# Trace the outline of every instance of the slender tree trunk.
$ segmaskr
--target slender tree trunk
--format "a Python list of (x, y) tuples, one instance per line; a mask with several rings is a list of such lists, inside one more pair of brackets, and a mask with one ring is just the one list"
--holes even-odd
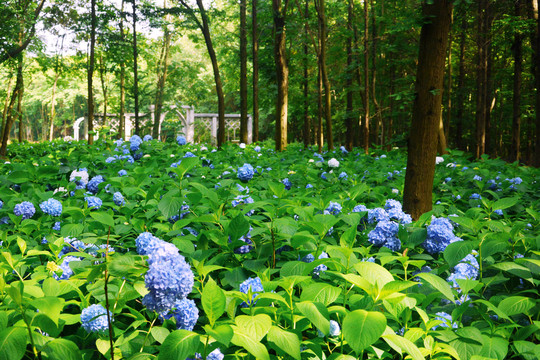
[(464, 148), (463, 138), (464, 106), (464, 96), (465, 88), (464, 90), (465, 74), (465, 46), (467, 23), (466, 15), (464, 13), (461, 28), (460, 41), (459, 64), (459, 68), (457, 88), (457, 106), (456, 129), (456, 145), (458, 149), (463, 150)]
[(491, 116), (494, 105), (493, 84), (492, 70), (493, 60), (493, 53), (491, 43), (491, 29), (494, 18), (493, 5), (488, 1), (488, 5), (486, 17), (487, 22), (486, 25), (486, 64), (487, 62), (486, 79), (484, 104), (485, 110), (485, 132), (486, 136), (485, 141), (485, 154), (492, 154), (492, 143), (491, 139), (492, 135), (491, 122)]
[[(118, 139), (124, 139), (125, 125), (125, 66), (124, 57), (122, 56), (120, 64), (120, 107), (119, 116)], [(122, 0), (121, 3), (120, 26), (120, 40), (123, 48), (125, 44), (125, 38), (123, 22), (124, 18), (124, 0)]]
[(370, 120), (369, 97), (369, 31), (369, 10), (368, 2), (364, 0), (364, 86), (365, 90), (364, 95), (364, 111), (363, 132), (363, 136), (364, 140), (363, 143), (365, 154), (369, 153)]
[(415, 219), (432, 208), (432, 193), (437, 145), (437, 128), (441, 119), (443, 82), (447, 43), (450, 26), (452, 6), (452, 0), (439, 0), (431, 4), (423, 3), (422, 8), (424, 16), (431, 18), (431, 21), (422, 25), (419, 47), (419, 53), (415, 89), (416, 96), (413, 107), (413, 113), (410, 134), (404, 190), (404, 211), (408, 213)]
[[(521, 97), (522, 75), (522, 67), (523, 57), (522, 50), (523, 36), (519, 30), (515, 30), (514, 38), (512, 46), (512, 50), (514, 59), (513, 90), (513, 116), (511, 158), (512, 161), (520, 162), (520, 145), (521, 123)], [(522, 12), (522, 7), (521, 0), (514, 0), (514, 6), (515, 16), (520, 19)]]
[(137, 21), (136, 8), (136, 0), (132, 0), (133, 39), (132, 45), (133, 47), (133, 71), (134, 81), (133, 90), (134, 102), (135, 124), (135, 134), (140, 135), (140, 130), (139, 107), (139, 101), (138, 78), (138, 57), (137, 38), (136, 25)]
[(6, 97), (3, 110), (2, 117), (2, 126), (0, 132), (0, 142), (3, 137), (3, 133), (5, 128), (6, 122), (6, 118), (9, 105), (10, 98), (9, 94), (11, 93), (12, 80), (13, 80), (12, 72), (10, 70), (8, 84), (6, 93)]
[(247, 82), (247, 31), (246, 27), (247, 7), (247, 0), (240, 0), (240, 142), (246, 144), (248, 141), (248, 105)]
[[(533, 59), (535, 60), (535, 89), (536, 87), (535, 98), (536, 112), (535, 135), (536, 139), (535, 144), (535, 153), (538, 154), (540, 153), (540, 91), (540, 17), (538, 13), (540, 10), (540, 0), (535, 0), (536, 10), (536, 25), (535, 48), (534, 46), (535, 55)], [(535, 160), (535, 166), (540, 168), (540, 156), (536, 155)]]
[[(168, 68), (170, 64), (170, 46), (172, 35), (166, 23), (164, 29), (163, 42), (160, 59), (157, 66), (158, 79), (154, 112), (154, 121), (152, 135), (154, 139), (159, 139), (160, 133), (160, 125), (163, 109), (165, 86), (168, 74)], [(164, 2), (164, 8), (168, 7), (166, 0)]]
[(94, 129), (93, 125), (94, 121), (94, 110), (93, 87), (93, 77), (95, 57), (96, 26), (96, 0), (91, 0), (91, 26), (90, 47), (90, 51), (88, 69), (87, 77), (88, 87), (88, 100), (87, 98), (88, 106), (88, 129), (89, 133), (88, 138), (88, 144), (91, 145), (93, 144), (94, 140), (93, 134), (90, 134)]
[(59, 73), (58, 68), (56, 68), (54, 84), (53, 82), (52, 96), (51, 103), (50, 122), (49, 137), (49, 141), (53, 141), (54, 131), (54, 122), (55, 116), (56, 114), (55, 109), (57, 82), (59, 77)]
[(6, 120), (2, 135), (2, 142), (0, 148), (0, 156), (5, 156), (7, 152), (7, 147), (10, 133), (14, 120), (13, 107), (14, 109), (15, 102), (18, 97), (20, 92), (23, 85), (23, 69), (22, 54), (19, 54), (19, 58), (18, 62), (16, 82), (15, 87), (13, 90), (9, 104), (8, 104)]
[(353, 83), (353, 53), (352, 49), (353, 43), (353, 22), (354, 13), (353, 0), (348, 0), (347, 29), (348, 33), (347, 38), (346, 50), (347, 54), (346, 92), (346, 115), (345, 119), (346, 131), (346, 138), (345, 145), (347, 150), (351, 151), (353, 147), (354, 131), (354, 127), (353, 125), (354, 121), (353, 96), (353, 91), (352, 87)]
[(441, 111), (441, 115), (438, 128), (438, 133), (437, 152), (440, 154), (447, 154), (446, 147), (447, 149), (447, 144), (444, 125), (443, 121), (442, 110)]
[(108, 122), (107, 115), (108, 95), (107, 90), (105, 79), (105, 67), (104, 63), (103, 56), (104, 55), (100, 54), (100, 70), (99, 68), (101, 84), (103, 96), (103, 115), (102, 122), (103, 126), (107, 126)]
[(278, 90), (276, 105), (276, 150), (281, 151), (285, 150), (287, 146), (287, 133), (288, 111), (288, 75), (289, 71), (286, 56), (286, 43), (285, 22), (288, 0), (272, 0), (273, 9), (274, 31), (274, 60), (275, 60)]
[(372, 83), (371, 81), (372, 92), (371, 96), (373, 103), (375, 107), (376, 123), (375, 136), (375, 144), (382, 145), (384, 141), (384, 127), (381, 108), (379, 103), (377, 99), (376, 85), (377, 75), (377, 40), (378, 32), (376, 18), (376, 14), (373, 2), (373, 0), (370, 0), (371, 14), (372, 30), (371, 34), (372, 42), (370, 49), (371, 55), (371, 75)]
[(327, 26), (326, 7), (325, 0), (315, 0), (318, 18), (319, 52), (319, 66), (321, 70), (321, 74), (324, 90), (324, 115), (326, 123), (327, 141), (329, 151), (334, 149), (333, 141), (331, 109), (331, 87), (328, 75), (326, 60), (327, 60), (327, 32), (328, 34)]
[(486, 150), (486, 118), (487, 108), (488, 56), (488, 9), (490, 0), (478, 0), (478, 39), (477, 43), (478, 49), (477, 78), (476, 120), (476, 147), (475, 154), (478, 159)]
[(22, 75), (22, 70), (24, 59), (24, 57), (22, 53), (19, 59), (20, 59), (21, 64), (20, 65), (21, 71), (20, 69), (21, 75), (21, 83), (19, 92), (17, 98), (18, 98), (17, 103), (17, 114), (19, 122), (18, 135), (18, 140), (20, 144), (23, 140), (23, 114), (22, 103), (24, 92), (24, 78)]
[(259, 37), (257, 17), (257, 0), (252, 0), (252, 54), (253, 68), (252, 73), (253, 79), (253, 141), (258, 143), (259, 139), (259, 88), (258, 84), (259, 74), (259, 61), (258, 57), (259, 47)]
[(317, 79), (318, 83), (318, 89), (317, 93), (318, 97), (317, 100), (318, 110), (318, 114), (317, 137), (318, 152), (321, 153), (324, 144), (323, 121), (323, 84), (320, 65), (318, 68), (318, 75)]
[(453, 11), (452, 13), (451, 28), (449, 36), (448, 53), (448, 60), (447, 89), (446, 94), (447, 102), (446, 117), (444, 123), (444, 132), (445, 138), (449, 143), (450, 126), (451, 122), (452, 102), (452, 81), (453, 83), (452, 72), (453, 68), (452, 63), (452, 54), (453, 34), (452, 30), (453, 20)]
[(309, 57), (308, 48), (308, 41), (309, 31), (308, 27), (309, 11), (309, 2), (306, 0), (305, 3), (304, 15), (305, 17), (304, 32), (303, 57), (303, 72), (304, 76), (303, 83), (304, 114), (304, 129), (303, 134), (304, 148), (307, 148), (311, 143), (311, 123), (309, 113), (309, 91), (308, 68), (309, 62), (308, 55)]

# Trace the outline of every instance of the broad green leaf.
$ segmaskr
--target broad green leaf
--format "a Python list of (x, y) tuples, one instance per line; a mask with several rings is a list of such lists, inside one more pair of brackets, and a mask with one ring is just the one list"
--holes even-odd
[(158, 359), (163, 360), (185, 360), (188, 356), (192, 356), (196, 352), (197, 352), (200, 340), (200, 336), (192, 331), (182, 330), (177, 330), (170, 333), (160, 347), (160, 351)]
[(357, 231), (357, 227), (355, 226), (351, 226), (350, 228), (343, 232), (340, 238), (340, 244), (345, 247), (353, 247), (356, 239)]
[(289, 261), (284, 264), (280, 271), (281, 278), (282, 277), (287, 277), (297, 275), (303, 275), (305, 271), (307, 264), (307, 263), (300, 261)]
[(315, 283), (309, 285), (303, 289), (300, 299), (302, 301), (310, 301), (323, 303), (327, 307), (335, 301), (341, 293), (341, 289), (336, 287), (329, 284), (319, 283)]
[(458, 338), (451, 341), (450, 344), (457, 352), (461, 359), (468, 359), (472, 358), (472, 356), (476, 355), (480, 355), (482, 351), (482, 345), (468, 339), (462, 338)]
[(518, 197), (506, 197), (496, 201), (492, 204), (492, 210), (500, 210), (512, 207), (518, 203), (519, 199)]
[(434, 274), (430, 273), (420, 273), (416, 275), (421, 278), (435, 289), (437, 290), (448, 299), (453, 302), (455, 301), (454, 295), (450, 286), (447, 282), (438, 276)]
[(517, 296), (512, 296), (502, 300), (499, 304), (498, 308), (509, 316), (521, 314), (528, 314), (528, 311), (535, 306), (535, 301), (529, 297)]
[(53, 296), (49, 296), (45, 297), (39, 298), (32, 300), (31, 304), (38, 309), (42, 313), (46, 315), (53, 320), (56, 325), (58, 325), (58, 319), (61, 312), (64, 306), (65, 300), (61, 298)]
[(28, 334), (28, 330), (24, 328), (20, 327), (11, 327), (0, 331), (0, 360), (20, 360), (25, 355)]
[(386, 269), (380, 265), (370, 262), (360, 262), (354, 265), (354, 268), (358, 271), (359, 275), (374, 285), (377, 284), (379, 289), (382, 289), (384, 285), (394, 280), (392, 274)]
[(387, 334), (383, 335), (383, 339), (388, 342), (392, 342), (393, 344), (397, 346), (403, 351), (407, 353), (415, 360), (423, 360), (425, 359), (419, 349), (414, 343), (407, 339), (403, 337), (399, 336), (395, 334)]
[(152, 335), (156, 341), (160, 344), (164, 342), (167, 337), (170, 333), (170, 331), (166, 328), (159, 326), (154, 326), (156, 327), (152, 327), (151, 332)]
[(158, 208), (164, 217), (169, 218), (175, 215), (178, 215), (180, 209), (183, 203), (179, 196), (175, 196), (171, 194), (167, 194), (162, 198), (158, 204)]
[(242, 329), (244, 333), (249, 334), (255, 341), (260, 342), (264, 336), (268, 333), (272, 325), (272, 319), (268, 315), (264, 314), (260, 314), (253, 316), (241, 315), (236, 317), (235, 322), (238, 327)]
[(223, 291), (216, 283), (211, 277), (204, 287), (202, 293), (201, 300), (204, 311), (209, 320), (210, 324), (213, 326), (216, 320), (225, 312), (226, 304), (226, 297)]
[(114, 219), (112, 216), (107, 213), (103, 212), (92, 212), (91, 211), (90, 216), (97, 221), (102, 224), (106, 226), (105, 227), (109, 226), (113, 228), (115, 224)]
[(382, 313), (376, 312), (370, 312), (363, 310), (355, 310), (347, 315), (344, 320), (342, 329), (344, 337), (356, 353), (359, 353), (377, 341), (385, 331), (386, 325), (386, 318)]
[(233, 336), (233, 331), (231, 327), (232, 326), (227, 325), (223, 324), (225, 325), (219, 325), (214, 328), (209, 327), (211, 326), (205, 325), (204, 328), (207, 334), (211, 336), (219, 342), (223, 344), (228, 347), (231, 340)]
[(66, 339), (58, 338), (54, 339), (46, 344), (42, 351), (47, 355), (47, 359), (52, 360), (82, 360), (81, 352), (78, 346), (73, 342)]
[(444, 251), (444, 257), (451, 269), (456, 265), (468, 255), (473, 250), (473, 246), (472, 242), (468, 241), (458, 241), (448, 245)]
[(267, 348), (261, 343), (252, 338), (251, 334), (247, 334), (240, 328), (233, 326), (234, 335), (232, 339), (232, 343), (245, 349), (251, 354), (258, 360), (270, 360)]
[(329, 316), (327, 308), (323, 304), (318, 302), (314, 302), (304, 301), (295, 304), (299, 311), (307, 318), (324, 334), (328, 334), (330, 330)]
[(274, 343), (278, 348), (282, 350), (287, 357), (291, 357), (298, 360), (301, 359), (300, 350), (300, 341), (298, 337), (295, 333), (289, 332), (280, 328), (276, 326), (272, 326), (268, 334), (268, 341)]
[(249, 222), (247, 220), (245, 215), (241, 214), (232, 219), (229, 224), (227, 231), (227, 233), (232, 241), (235, 241), (249, 232), (250, 226)]
[(483, 341), (483, 346), (481, 351), (481, 355), (499, 360), (505, 359), (508, 352), (509, 342), (505, 339), (501, 337), (493, 336), (488, 336), (484, 334), (482, 335)]

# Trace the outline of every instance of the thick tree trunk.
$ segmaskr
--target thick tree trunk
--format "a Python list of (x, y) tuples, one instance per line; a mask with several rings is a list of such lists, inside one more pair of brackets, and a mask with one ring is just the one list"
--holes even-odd
[(491, 0), (478, 0), (478, 28), (477, 45), (478, 49), (477, 76), (476, 120), (476, 140), (475, 155), (478, 158), (486, 152), (486, 124), (488, 108), (488, 80), (489, 36), (489, 10)]
[(309, 2), (306, 0), (305, 3), (304, 15), (305, 17), (303, 45), (303, 72), (304, 76), (303, 83), (304, 117), (304, 127), (303, 136), (304, 148), (307, 148), (311, 143), (311, 119), (309, 115), (309, 89), (308, 68), (309, 62), (308, 55), (309, 57), (308, 48), (308, 41), (309, 31), (308, 26)]
[[(120, 107), (119, 116), (118, 139), (124, 139), (125, 125), (125, 64), (123, 56), (120, 63)], [(122, 0), (121, 4), (120, 25), (120, 38), (123, 47), (124, 45), (125, 37), (123, 24), (124, 14), (124, 0)]]
[(369, 38), (369, 10), (368, 2), (364, 0), (364, 90), (364, 109), (363, 134), (363, 143), (365, 154), (369, 154), (369, 141), (370, 131), (369, 126), (370, 120), (369, 97), (369, 48), (368, 44)]
[(252, 0), (252, 52), (253, 70), (252, 69), (253, 82), (253, 142), (259, 142), (259, 88), (258, 84), (259, 74), (259, 62), (258, 58), (259, 46), (259, 36), (257, 18), (257, 0)]
[(133, 74), (134, 78), (133, 91), (134, 100), (135, 126), (134, 134), (140, 135), (139, 103), (138, 77), (138, 57), (137, 38), (136, 25), (137, 21), (136, 8), (136, 0), (132, 0), (132, 14), (133, 38), (132, 44), (133, 50)]
[(446, 54), (446, 50), (451, 19), (452, 0), (440, 0), (431, 4), (423, 3), (422, 8), (425, 19), (431, 18), (431, 21), (424, 23), (421, 30), (415, 89), (416, 96), (413, 107), (404, 190), (404, 210), (415, 219), (432, 208), (432, 193), (437, 145), (437, 127), (441, 120), (443, 79)]
[[(514, 59), (513, 90), (513, 108), (512, 135), (511, 160), (519, 162), (520, 160), (520, 145), (521, 123), (521, 96), (522, 74), (522, 66), (523, 58), (522, 49), (523, 35), (517, 30), (515, 30), (514, 38), (512, 46), (512, 50)], [(515, 0), (514, 5), (515, 16), (519, 18), (522, 12), (521, 9), (522, 7), (521, 0)]]
[[(535, 45), (534, 49), (535, 51), (535, 55), (533, 59), (535, 59), (535, 85), (536, 89), (535, 96), (536, 113), (535, 134), (536, 138), (535, 145), (535, 153), (540, 155), (540, 88), (540, 17), (538, 13), (540, 10), (540, 0), (536, 0), (536, 28)], [(536, 155), (535, 162), (535, 167), (540, 167), (540, 156)]]
[[(170, 46), (172, 35), (166, 24), (164, 27), (163, 43), (160, 58), (157, 69), (158, 74), (158, 78), (156, 95), (154, 113), (154, 121), (152, 134), (153, 138), (159, 140), (160, 130), (160, 125), (163, 109), (165, 86), (168, 74), (168, 68), (170, 64)], [(166, 8), (167, 4), (165, 0), (164, 4), (164, 8)]]
[(348, 0), (347, 30), (348, 31), (347, 38), (347, 46), (346, 50), (347, 54), (346, 93), (346, 116), (345, 114), (346, 136), (345, 145), (347, 150), (351, 151), (353, 147), (354, 133), (354, 120), (353, 97), (354, 96), (352, 87), (354, 74), (353, 71), (353, 53), (352, 49), (353, 43), (353, 27), (354, 15), (353, 0)]
[[(452, 75), (453, 71), (452, 66), (452, 51), (453, 35), (452, 28), (449, 35), (448, 54), (448, 60), (447, 65), (448, 69), (447, 80), (447, 86), (446, 97), (447, 101), (446, 112), (446, 117), (444, 120), (444, 132), (445, 138), (449, 143), (450, 125), (451, 121), (452, 101), (452, 80), (453, 82)], [(451, 28), (453, 23), (453, 14), (452, 12)]]
[(457, 88), (457, 97), (456, 136), (456, 145), (458, 149), (463, 150), (464, 148), (463, 138), (464, 106), (464, 96), (465, 88), (464, 90), (465, 74), (465, 45), (467, 24), (467, 20), (465, 14), (463, 14), (463, 18), (461, 26), (460, 42), (459, 63), (459, 68)]
[(240, 141), (246, 144), (248, 141), (248, 116), (247, 73), (247, 31), (246, 27), (247, 7), (247, 0), (240, 0), (240, 117)]
[(276, 68), (277, 81), (278, 89), (276, 105), (276, 150), (281, 151), (285, 150), (287, 146), (288, 88), (288, 75), (289, 71), (286, 56), (286, 47), (285, 18), (288, 4), (288, 0), (272, 0), (273, 9), (274, 31), (274, 57)]
[(5, 125), (2, 134), (2, 139), (0, 149), (0, 156), (5, 156), (7, 152), (7, 147), (10, 133), (14, 120), (13, 108), (23, 85), (23, 69), (22, 58), (22, 54), (19, 54), (19, 58), (17, 70), (17, 75), (15, 87), (13, 90), (10, 101), (8, 105)]
[[(93, 77), (95, 58), (96, 25), (96, 0), (91, 0), (91, 26), (90, 47), (90, 51), (88, 69), (87, 75), (88, 93), (87, 105), (88, 109), (88, 129), (89, 133), (93, 132), (94, 114), (93, 82)], [(93, 144), (94, 138), (92, 134), (88, 134), (88, 144), (91, 145)]]

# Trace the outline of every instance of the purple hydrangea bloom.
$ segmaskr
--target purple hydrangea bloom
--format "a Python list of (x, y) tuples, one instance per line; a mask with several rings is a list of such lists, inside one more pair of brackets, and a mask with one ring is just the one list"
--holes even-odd
[(368, 209), (368, 223), (372, 224), (376, 222), (384, 221), (388, 221), (390, 219), (388, 213), (382, 208), (377, 208), (373, 209)]
[(189, 299), (181, 299), (175, 303), (172, 312), (164, 317), (167, 319), (174, 317), (176, 321), (177, 329), (182, 329), (192, 331), (195, 326), (197, 321), (199, 317), (199, 312), (197, 307), (194, 301)]
[(288, 190), (290, 190), (292, 188), (292, 184), (288, 178), (286, 178), (281, 181), (285, 186), (285, 189)]
[(453, 232), (453, 226), (448, 218), (433, 218), (430, 225), (428, 225), (427, 230), (427, 237), (423, 244), (424, 248), (431, 254), (442, 252), (450, 243), (461, 240), (455, 236)]
[(382, 246), (389, 241), (393, 244), (395, 244), (395, 240), (393, 239), (397, 234), (399, 229), (399, 225), (393, 221), (389, 221), (383, 220), (385, 221), (379, 221), (374, 229), (369, 232), (368, 237), (368, 241), (376, 246)]

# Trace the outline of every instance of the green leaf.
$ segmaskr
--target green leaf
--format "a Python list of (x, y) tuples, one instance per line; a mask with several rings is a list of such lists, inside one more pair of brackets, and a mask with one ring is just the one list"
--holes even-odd
[(20, 360), (24, 356), (27, 342), (28, 330), (24, 328), (20, 327), (12, 327), (2, 330), (0, 333), (0, 360)]
[(225, 312), (226, 304), (226, 297), (223, 291), (211, 277), (204, 287), (201, 298), (202, 305), (206, 315), (207, 316), (212, 327), (217, 319)]
[(152, 327), (151, 332), (152, 335), (156, 341), (160, 343), (160, 344), (164, 342), (167, 337), (170, 333), (170, 332), (167, 328), (156, 326), (158, 327)]
[(500, 210), (509, 208), (517, 204), (520, 198), (516, 197), (506, 197), (499, 200), (498, 200), (492, 204), (492, 210)]
[(357, 231), (357, 227), (355, 226), (351, 226), (350, 228), (343, 232), (340, 238), (340, 244), (345, 247), (353, 247), (356, 240)]
[(500, 337), (494, 336), (488, 336), (484, 334), (482, 335), (483, 341), (483, 346), (481, 351), (481, 355), (499, 360), (505, 359), (508, 352), (508, 348), (509, 344), (508, 340)]
[(370, 312), (363, 310), (355, 310), (346, 316), (343, 322), (343, 334), (346, 340), (356, 353), (359, 353), (377, 341), (381, 336), (386, 328), (386, 318), (382, 313), (376, 312)]
[(383, 339), (388, 342), (392, 343), (403, 351), (407, 352), (411, 356), (413, 360), (423, 360), (425, 359), (419, 349), (414, 343), (407, 339), (403, 337), (399, 336), (395, 334), (387, 334), (383, 335)]
[(280, 274), (282, 278), (297, 275), (303, 275), (305, 271), (307, 265), (305, 262), (299, 261), (287, 261), (283, 266), (280, 271)]
[(225, 324), (223, 325), (219, 325), (214, 328), (209, 327), (211, 326), (205, 325), (204, 328), (207, 334), (211, 336), (219, 342), (223, 344), (228, 347), (231, 340), (234, 334), (232, 329), (231, 326)]
[(232, 241), (238, 240), (240, 237), (246, 235), (250, 228), (250, 225), (246, 218), (243, 214), (239, 214), (239, 215), (232, 219), (229, 224), (227, 231), (227, 233), (230, 237)]
[(291, 357), (298, 360), (301, 359), (300, 350), (300, 341), (298, 337), (295, 333), (289, 332), (280, 328), (276, 326), (272, 326), (268, 333), (268, 341), (276, 345), (287, 357)]
[(170, 333), (160, 347), (160, 351), (158, 359), (163, 360), (185, 360), (188, 356), (192, 356), (196, 352), (197, 352), (200, 340), (200, 336), (192, 331), (182, 330), (177, 330)]
[(199, 158), (197, 157), (189, 157), (187, 158), (183, 158), (177, 168), (174, 168), (173, 171), (177, 173), (179, 176), (182, 180), (185, 174), (199, 163)]
[(377, 284), (379, 289), (383, 289), (384, 285), (394, 280), (393, 276), (390, 272), (380, 265), (370, 262), (360, 262), (354, 265), (354, 268), (358, 271), (359, 275), (374, 285)]
[(328, 334), (330, 330), (329, 315), (327, 308), (323, 304), (319, 302), (315, 302), (303, 301), (295, 304), (299, 311), (307, 318), (324, 334)]
[(420, 273), (416, 275), (421, 278), (428, 283), (442, 294), (448, 299), (454, 303), (454, 295), (450, 286), (447, 282), (438, 276), (434, 274), (430, 273)]
[(336, 287), (329, 284), (319, 283), (315, 283), (310, 285), (309, 285), (303, 289), (300, 299), (302, 301), (307, 301), (318, 302), (322, 303), (327, 307), (335, 301), (341, 293), (341, 289)]
[(482, 350), (482, 345), (478, 344), (478, 343), (465, 338), (458, 338), (450, 342), (450, 345), (456, 350), (459, 355), (461, 359), (471, 359), (475, 355), (480, 355)]
[(48, 342), (42, 351), (46, 354), (49, 360), (82, 360), (81, 352), (78, 347), (75, 343), (66, 339), (58, 338)]
[(270, 360), (269, 354), (267, 349), (261, 342), (257, 341), (252, 338), (251, 334), (247, 334), (240, 328), (233, 326), (234, 335), (232, 339), (232, 343), (245, 349), (257, 359), (260, 360)]
[(85, 227), (81, 224), (66, 224), (61, 226), (61, 233), (62, 237), (76, 237), (80, 235), (83, 231)]
[(509, 316), (517, 315), (519, 314), (523, 314), (527, 315), (528, 311), (535, 306), (535, 301), (529, 297), (517, 296), (512, 296), (504, 299), (499, 303), (498, 308)]
[(58, 319), (61, 312), (64, 306), (65, 300), (61, 298), (54, 296), (49, 296), (45, 297), (39, 298), (32, 300), (31, 304), (38, 309), (42, 313), (46, 315), (58, 326)]
[(448, 245), (444, 251), (444, 257), (451, 269), (456, 265), (462, 260), (469, 254), (470, 254), (473, 249), (473, 244), (468, 241), (458, 241)]
[(259, 314), (254, 316), (241, 315), (236, 317), (235, 322), (238, 327), (242, 329), (244, 333), (249, 334), (255, 341), (260, 342), (264, 336), (268, 333), (272, 325), (272, 321), (269, 315), (263, 314)]
[(114, 219), (112, 216), (107, 213), (103, 212), (92, 212), (91, 211), (90, 216), (97, 221), (102, 224), (106, 226), (105, 227), (109, 226), (113, 228), (114, 228), (115, 224)]

